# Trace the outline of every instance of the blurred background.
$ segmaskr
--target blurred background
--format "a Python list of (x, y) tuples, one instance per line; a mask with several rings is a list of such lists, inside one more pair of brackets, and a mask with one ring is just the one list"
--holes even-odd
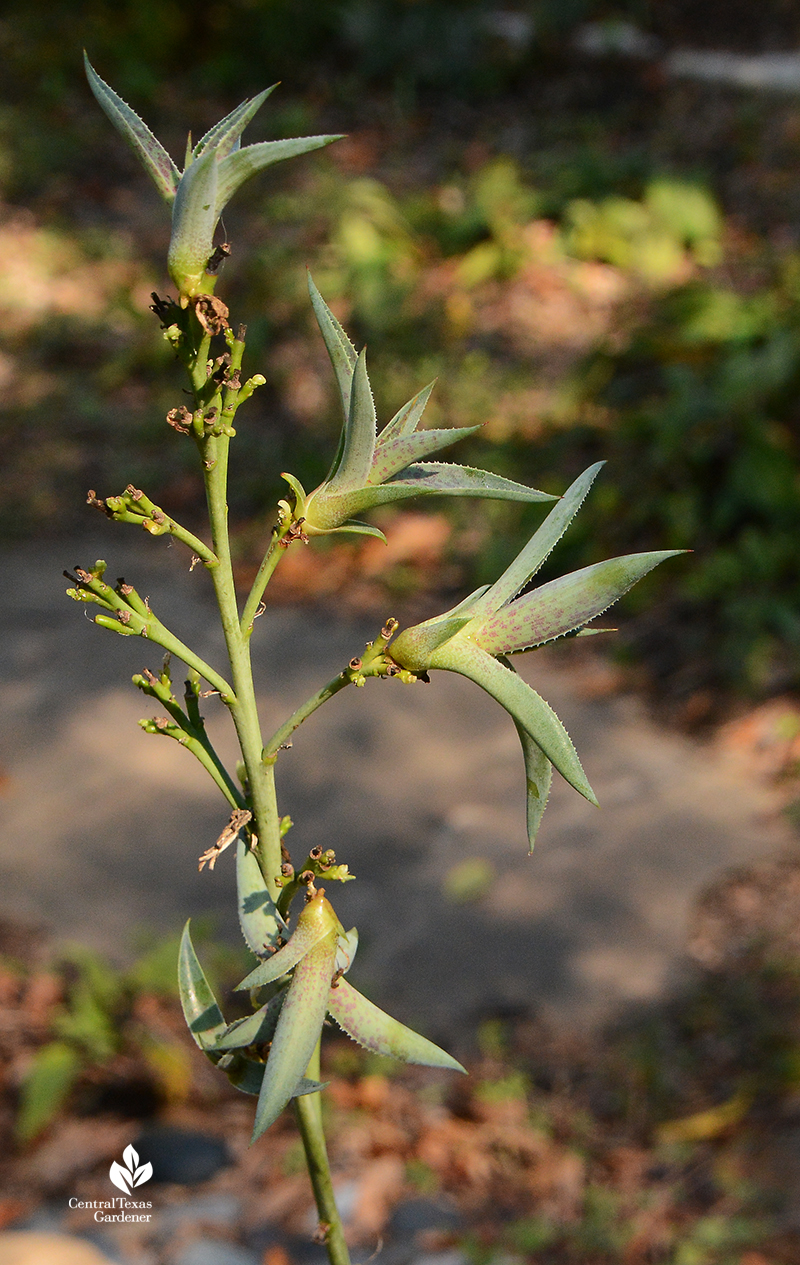
[[(334, 1150), (356, 1241), (385, 1232), (397, 1265), (429, 1252), (464, 1260), (779, 1265), (800, 1261), (800, 869), (795, 838), (800, 815), (800, 9), (790, 2), (387, 0), (82, 1), (6, 2), (0, 8), (0, 388), (0, 533), (3, 539), (1, 997), (5, 1005), (0, 1226), (89, 1230), (64, 1218), (65, 1192), (106, 1190), (108, 1164), (139, 1129), (194, 1127), (234, 1148), (198, 1192), (173, 1172), (166, 1194), (187, 1211), (156, 1239), (98, 1239), (114, 1260), (202, 1265), (219, 1240), (245, 1265), (303, 1260), (307, 1197), (287, 1123), (264, 1170), (242, 1169), (249, 1107), (229, 1098), (188, 1049), (173, 1000), (175, 936), (187, 915), (202, 915), (221, 990), (244, 972), (229, 914), (231, 867), (198, 877), (193, 860), (221, 830), (220, 807), (180, 756), (135, 729), (144, 709), (126, 680), (145, 665), (124, 639), (105, 638), (62, 599), (61, 569), (106, 556), (180, 631), (198, 627), (207, 655), (219, 654), (203, 579), (172, 551), (108, 524), (84, 503), (135, 484), (194, 530), (204, 513), (193, 449), (163, 423), (183, 384), (147, 305), (164, 292), (168, 220), (157, 194), (96, 105), (82, 77), (81, 49), (174, 154), (245, 97), (282, 80), (245, 139), (344, 131), (347, 140), (254, 178), (227, 208), (224, 229), (233, 249), (218, 290), (248, 329), (248, 364), (269, 380), (243, 414), (234, 448), (231, 506), (238, 573), (245, 584), (263, 555), (286, 468), (311, 489), (325, 474), (340, 425), (329, 365), (307, 303), (306, 267), (359, 346), (366, 342), (381, 420), (435, 377), (427, 425), (484, 425), (454, 456), (556, 493), (592, 461), (607, 460), (601, 479), (542, 578), (638, 548), (693, 549), (692, 557), (661, 567), (619, 605), (617, 637), (525, 660), (521, 668), (566, 719), (604, 806), (602, 821), (558, 788), (533, 862), (525, 858), (520, 759), (504, 716), (450, 680), (420, 699), (393, 686), (350, 692), (287, 755), (282, 791), (300, 849), (333, 843), (358, 877), (336, 904), (363, 931), (357, 983), (472, 1061), (473, 1088), (456, 1094), (440, 1081), (387, 1082), (387, 1069), (334, 1044), (330, 1062), (342, 1144)], [(412, 623), (499, 574), (539, 523), (537, 507), (463, 502), (376, 512), (389, 541), (291, 549), (277, 574), (257, 653), (266, 714), (277, 721), (352, 656), (390, 613)], [(208, 722), (228, 754), (224, 716)], [(497, 1138), (518, 1128), (513, 1155)]]

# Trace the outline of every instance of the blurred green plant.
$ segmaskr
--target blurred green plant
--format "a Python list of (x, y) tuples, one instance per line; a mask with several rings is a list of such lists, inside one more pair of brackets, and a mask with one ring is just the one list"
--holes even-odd
[[(617, 471), (603, 508), (605, 521), (592, 524), (606, 542), (639, 540), (656, 530), (675, 548), (693, 542), (698, 556), (690, 574), (670, 586), (670, 604), (661, 612), (664, 634), (646, 621), (642, 639), (650, 641), (650, 657), (665, 680), (683, 674), (689, 689), (710, 685), (743, 688), (757, 695), (794, 685), (800, 680), (800, 566), (796, 546), (800, 524), (800, 440), (796, 404), (800, 382), (800, 311), (797, 262), (789, 255), (774, 271), (769, 283), (745, 295), (717, 280), (694, 280), (666, 294), (620, 350), (599, 352), (585, 368), (583, 406), (603, 413), (601, 424), (584, 429), (583, 436), (602, 443)], [(624, 450), (631, 457), (624, 469), (613, 461)], [(665, 644), (679, 630), (672, 652)]]
[[(163, 1032), (151, 1030), (141, 1013), (141, 1000), (147, 996), (176, 999), (175, 962), (180, 937), (169, 936), (155, 942), (126, 969), (115, 969), (105, 958), (81, 945), (69, 946), (53, 963), (51, 969), (63, 983), (63, 1001), (54, 1007), (48, 1017), (50, 1039), (41, 1044), (31, 1058), (20, 1085), (15, 1133), (20, 1142), (29, 1142), (43, 1131), (86, 1077), (101, 1083), (112, 1075), (116, 1058), (123, 1053), (142, 1064), (153, 1083), (156, 1093), (168, 1102), (185, 1099), (191, 1084), (191, 1067), (184, 1044), (167, 1038)], [(203, 941), (209, 940), (208, 950), (216, 983), (232, 983), (240, 969), (241, 953), (233, 954), (210, 941), (210, 929), (200, 926), (197, 932)]]
[(579, 258), (601, 260), (638, 274), (652, 284), (674, 282), (689, 261), (710, 267), (722, 261), (722, 219), (714, 199), (700, 186), (662, 177), (649, 182), (641, 199), (610, 197), (597, 201), (578, 199), (569, 202), (565, 208), (563, 236), (566, 249)]

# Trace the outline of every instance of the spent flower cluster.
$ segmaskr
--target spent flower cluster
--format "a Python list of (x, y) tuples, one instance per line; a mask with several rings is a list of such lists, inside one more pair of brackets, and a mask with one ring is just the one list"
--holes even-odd
[[(235, 587), (227, 518), (228, 461), (239, 409), (266, 380), (258, 373), (242, 381), (246, 330), (232, 330), (226, 305), (213, 293), (229, 245), (213, 243), (222, 210), (245, 179), (276, 162), (329, 144), (335, 136), (317, 136), (241, 146), (241, 135), (272, 89), (245, 102), (193, 144), (189, 139), (182, 172), (134, 111), (87, 64), (88, 83), (105, 112), (134, 150), (172, 211), (168, 266), (178, 297), (154, 297), (153, 310), (188, 376), (191, 402), (171, 409), (166, 420), (178, 436), (195, 443), (210, 515), (207, 540), (191, 532), (132, 484), (119, 495), (87, 498), (111, 519), (180, 540), (209, 574), (218, 603), (228, 662), (223, 671), (206, 662), (163, 623), (131, 584), (106, 582), (104, 562), (74, 570), (69, 596), (99, 609), (93, 621), (104, 628), (154, 643), (167, 653), (161, 670), (136, 673), (132, 682), (167, 713), (140, 721), (145, 732), (175, 739), (200, 761), (227, 802), (230, 818), (198, 863), (210, 870), (227, 847), (235, 844), (239, 923), (256, 964), (238, 987), (251, 997), (252, 1014), (227, 1023), (196, 955), (187, 923), (180, 949), (179, 986), (187, 1026), (201, 1051), (239, 1090), (257, 1097), (253, 1138), (257, 1140), (290, 1102), (294, 1104), (319, 1213), (321, 1232), (333, 1265), (345, 1265), (349, 1259), (332, 1187), (321, 1125), (319, 1043), (326, 1017), (366, 1049), (413, 1063), (464, 1072), (455, 1058), (376, 1007), (347, 980), (359, 942), (356, 928), (345, 931), (325, 891), (354, 877), (331, 849), (312, 848), (296, 867), (284, 841), (292, 821), (278, 812), (275, 768), (295, 729), (340, 690), (378, 676), (411, 684), (438, 670), (457, 672), (482, 687), (510, 713), (520, 736), (526, 773), (528, 838), (531, 848), (547, 801), (553, 767), (590, 802), (597, 803), (571, 740), (552, 708), (515, 672), (507, 656), (568, 635), (589, 635), (592, 621), (674, 550), (635, 554), (602, 562), (534, 588), (526, 588), (573, 519), (601, 466), (593, 465), (559, 498), (485, 471), (428, 459), (476, 428), (419, 429), (431, 385), (419, 392), (379, 431), (364, 351), (358, 352), (309, 277), (311, 302), (340, 392), (344, 426), (327, 478), (309, 493), (290, 472), (268, 548), (248, 594), (241, 601)], [(547, 516), (519, 555), (494, 584), (481, 588), (448, 612), (399, 632), (397, 620), (389, 619), (369, 646), (265, 739), (256, 704), (249, 646), (267, 585), (287, 548), (333, 533), (383, 534), (360, 517), (376, 506), (422, 495), (486, 498), (552, 505)], [(206, 734), (201, 702), (217, 694), (232, 717), (242, 755), (235, 773), (229, 770)], [(187, 667), (182, 701), (173, 693), (173, 660)]]

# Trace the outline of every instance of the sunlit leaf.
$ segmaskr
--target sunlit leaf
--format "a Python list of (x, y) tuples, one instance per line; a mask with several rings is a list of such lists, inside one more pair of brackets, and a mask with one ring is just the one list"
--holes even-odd
[(254, 1141), (272, 1124), (289, 1101), (306, 1069), (319, 1038), (325, 1014), (334, 971), (338, 936), (336, 930), (331, 930), (305, 955), (297, 965), (282, 1008), (271, 1047), (257, 1107), (253, 1135)]
[(238, 188), (255, 173), (286, 159), (308, 153), (343, 138), (339, 135), (320, 135), (315, 136), (263, 142), (247, 146), (229, 154), (218, 163), (218, 190), (215, 210), (217, 218)]
[(678, 555), (681, 551), (669, 550), (623, 556), (607, 560), (557, 578), (517, 599), (488, 618), (473, 634), (475, 642), (491, 654), (520, 650), (542, 644), (581, 627), (604, 612), (646, 574), (664, 560)]
[(346, 980), (340, 979), (335, 988), (330, 989), (327, 1010), (336, 1023), (357, 1043), (374, 1052), (407, 1062), (465, 1072), (463, 1066), (443, 1050), (381, 1010), (350, 985)]
[(515, 596), (538, 571), (576, 515), (596, 476), (604, 463), (599, 461), (586, 470), (570, 487), (507, 569), (474, 606), (473, 615), (478, 619), (496, 610)]
[(278, 85), (274, 84), (251, 99), (245, 101), (208, 131), (194, 147), (193, 156), (196, 160), (206, 149), (214, 149), (219, 160), (239, 148), (240, 138), (245, 128)]
[(456, 671), (474, 681), (494, 697), (527, 732), (562, 775), (574, 788), (593, 804), (597, 802), (569, 735), (554, 711), (526, 682), (483, 650), (462, 638), (446, 644), (433, 653), (431, 666)]
[(89, 85), (98, 102), (110, 120), (132, 148), (150, 175), (162, 196), (168, 202), (173, 202), (180, 179), (180, 172), (167, 152), (141, 119), (96, 73), (84, 52), (84, 64)]

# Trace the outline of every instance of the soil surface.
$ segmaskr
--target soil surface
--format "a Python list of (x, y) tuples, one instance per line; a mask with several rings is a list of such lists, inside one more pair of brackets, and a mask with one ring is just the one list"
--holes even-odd
[[(741, 760), (718, 745), (659, 729), (635, 697), (615, 691), (612, 671), (572, 646), (517, 658), (520, 670), (555, 708), (572, 735), (602, 806), (598, 812), (557, 777), (535, 854), (527, 857), (522, 758), (509, 716), (475, 686), (449, 673), (435, 674), (429, 686), (377, 680), (344, 692), (308, 721), (279, 761), (280, 806), (296, 823), (287, 841), (296, 860), (313, 845), (333, 846), (359, 880), (330, 892), (345, 926), (357, 925), (362, 939), (353, 982), (437, 1039), (463, 1033), (488, 1014), (549, 1013), (582, 1026), (607, 1019), (627, 1005), (659, 997), (681, 979), (688, 912), (703, 887), (725, 867), (747, 863), (792, 845), (792, 830), (777, 810), (774, 790), (747, 773)], [(28, 921), (126, 958), (134, 929), (173, 932), (187, 917), (214, 912), (221, 933), (235, 940), (232, 855), (223, 855), (214, 873), (197, 873), (197, 857), (217, 836), (228, 814), (202, 769), (176, 743), (144, 734), (135, 723), (155, 708), (128, 683), (132, 672), (161, 666), (158, 648), (89, 626), (84, 610), (63, 597), (62, 568), (108, 557), (110, 576), (123, 575), (147, 595), (159, 616), (215, 664), (223, 663), (206, 578), (180, 548), (108, 534), (8, 549), (1, 563), (3, 592), (0, 689), (2, 786), (0, 915)], [(378, 630), (374, 622), (339, 620), (308, 609), (269, 609), (256, 626), (254, 654), (267, 732), (348, 662)], [(212, 738), (232, 761), (234, 750), (228, 718), (212, 697), (205, 707)], [(468, 884), (470, 859), (481, 859), (491, 885), (479, 900), (454, 899)]]

